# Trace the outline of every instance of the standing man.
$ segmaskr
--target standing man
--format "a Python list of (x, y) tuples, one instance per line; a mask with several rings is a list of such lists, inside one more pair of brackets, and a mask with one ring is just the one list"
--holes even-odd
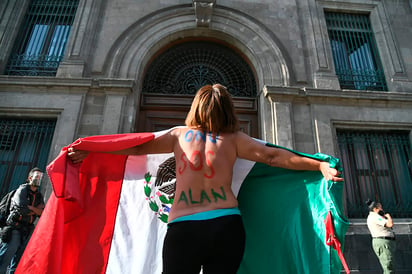
[(393, 225), (393, 221), (389, 213), (384, 213), (381, 203), (368, 200), (367, 203), (370, 211), (367, 220), (367, 224), (369, 229), (372, 236), (372, 246), (375, 253), (376, 254), (383, 269), (383, 274), (395, 273), (395, 267), (394, 256), (396, 248), (395, 234), (392, 230)]
[(31, 170), (25, 183), (19, 186), (11, 200), (10, 211), (6, 224), (11, 234), (8, 242), (0, 241), (0, 273), (13, 273), (23, 252), (29, 237), (34, 228), (34, 221), (41, 215), (44, 208), (44, 200), (42, 195), (39, 191), (40, 184), (44, 173), (37, 167)]

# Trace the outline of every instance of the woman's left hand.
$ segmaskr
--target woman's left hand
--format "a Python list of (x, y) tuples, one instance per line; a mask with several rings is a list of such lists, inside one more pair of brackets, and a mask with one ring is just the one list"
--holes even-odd
[(78, 150), (72, 147), (71, 146), (68, 150), (68, 156), (74, 164), (80, 163), (86, 158), (89, 153), (88, 151), (82, 150)]
[(334, 168), (332, 168), (330, 167), (328, 162), (321, 162), (320, 166), (320, 170), (326, 180), (330, 180), (335, 182), (342, 181), (343, 181), (343, 178), (339, 177), (340, 176), (340, 172), (339, 172)]

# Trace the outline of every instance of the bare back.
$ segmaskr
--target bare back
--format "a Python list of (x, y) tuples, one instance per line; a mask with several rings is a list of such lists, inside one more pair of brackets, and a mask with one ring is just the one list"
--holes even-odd
[(176, 160), (176, 181), (177, 179), (175, 198), (169, 217), (169, 221), (178, 217), (209, 210), (236, 207), (237, 201), (231, 189), (231, 185), (233, 172), (233, 166), (236, 159), (236, 149), (235, 134), (221, 134), (215, 135), (202, 131), (189, 128), (177, 128), (174, 133), (177, 138), (174, 148), (174, 152)]
[[(339, 179), (337, 170), (329, 167), (329, 163), (307, 157), (303, 157), (284, 149), (269, 147), (255, 140), (241, 131), (229, 134), (221, 134), (213, 135), (200, 130), (187, 127), (178, 127), (159, 137), (147, 143), (115, 152), (115, 154), (136, 155), (173, 152), (176, 160), (176, 190), (173, 205), (169, 217), (169, 221), (178, 217), (209, 210), (236, 207), (238, 203), (231, 189), (234, 163), (237, 157), (278, 167), (297, 170), (308, 170), (321, 171), (326, 180), (342, 181), (343, 177)], [(88, 154), (73, 152), (70, 156), (75, 162), (81, 162)]]

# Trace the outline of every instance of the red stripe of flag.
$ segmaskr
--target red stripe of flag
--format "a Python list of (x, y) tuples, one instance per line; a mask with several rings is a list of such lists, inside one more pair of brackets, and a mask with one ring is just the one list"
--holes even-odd
[[(54, 190), (39, 221), (15, 273), (63, 273), (104, 273), (106, 269), (114, 228), (127, 156), (102, 153), (90, 153), (82, 164), (74, 165), (67, 158), (67, 146), (60, 154), (47, 168), (48, 173)], [(119, 134), (115, 136), (96, 136), (79, 139), (72, 145), (79, 149), (93, 151), (113, 151), (135, 146), (153, 139), (154, 135), (149, 133), (141, 134)]]

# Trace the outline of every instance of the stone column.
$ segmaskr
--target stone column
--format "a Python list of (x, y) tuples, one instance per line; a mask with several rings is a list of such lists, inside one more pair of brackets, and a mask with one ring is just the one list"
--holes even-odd
[(262, 113), (262, 119), (261, 123), (264, 131), (263, 135), (266, 141), (273, 143), (277, 145), (293, 149), (294, 148), (293, 127), (293, 118), (292, 103), (287, 101), (279, 101), (273, 96), (271, 96), (266, 87), (263, 92), (264, 96), (263, 102), (265, 100)]
[(92, 50), (93, 42), (97, 33), (98, 21), (102, 10), (106, 1), (97, 0), (80, 0), (77, 10), (75, 20), (72, 27), (66, 48), (65, 57), (59, 66), (57, 73), (57, 77), (83, 77), (86, 72), (86, 65), (91, 61), (87, 59)]
[(122, 124), (122, 112), (124, 105), (126, 97), (125, 95), (114, 94), (108, 93), (106, 96), (102, 122), (101, 134), (114, 134), (119, 133), (120, 127)]

